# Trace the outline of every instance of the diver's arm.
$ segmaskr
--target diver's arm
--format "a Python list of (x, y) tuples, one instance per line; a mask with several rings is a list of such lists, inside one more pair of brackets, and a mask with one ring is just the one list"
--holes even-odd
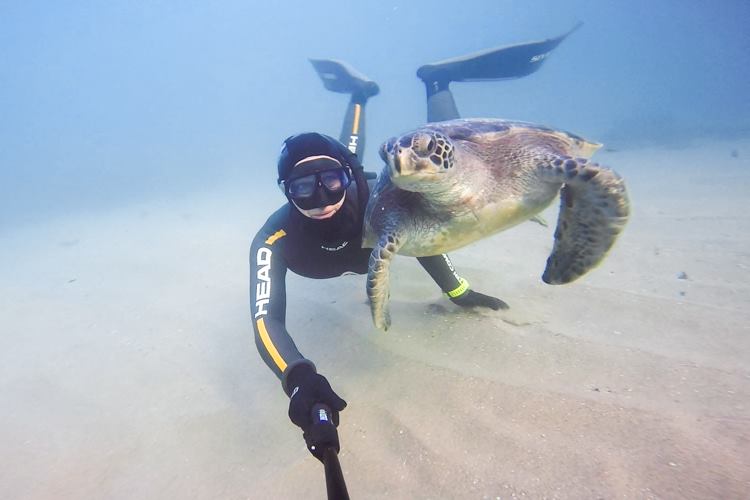
[(271, 235), (261, 230), (254, 239), (250, 251), (250, 305), (256, 346), (263, 360), (282, 381), (282, 385), (287, 392), (286, 378), (293, 368), (302, 364), (307, 364), (315, 371), (313, 363), (302, 356), (285, 326), (286, 300), (285, 280), (287, 267), (283, 254), (283, 243), (279, 241), (281, 232)]
[(334, 426), (314, 425), (312, 417), (315, 406), (321, 404), (330, 408), (334, 424), (338, 426), (339, 414), (346, 406), (346, 402), (333, 391), (326, 378), (316, 372), (314, 364), (301, 355), (285, 327), (286, 298), (285, 279), (287, 268), (283, 254), (283, 243), (278, 242), (286, 235), (282, 229), (271, 235), (262, 230), (252, 242), (250, 254), (250, 303), (257, 349), (265, 362), (281, 380), (283, 389), (290, 399), (288, 413), (289, 419), (303, 430), (303, 435), (309, 450), (313, 455), (322, 460), (322, 452), (329, 446), (339, 450), (338, 436)]
[(454, 267), (447, 254), (426, 257), (418, 257), (417, 259), (424, 268), (452, 302), (464, 307), (487, 307), (494, 310), (503, 309), (507, 309), (508, 305), (500, 299), (477, 292), (471, 289), (468, 281), (458, 275)]

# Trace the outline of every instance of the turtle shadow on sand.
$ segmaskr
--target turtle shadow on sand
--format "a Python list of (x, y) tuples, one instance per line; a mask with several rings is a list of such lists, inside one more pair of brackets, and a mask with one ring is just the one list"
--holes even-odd
[(388, 307), (390, 263), (396, 254), (418, 257), (444, 254), (536, 217), (560, 194), (560, 210), (554, 237), (554, 245), (542, 277), (547, 284), (565, 284), (573, 281), (601, 263), (626, 224), (629, 214), (629, 203), (623, 179), (612, 170), (590, 161), (591, 155), (601, 146), (570, 133), (532, 124), (495, 119), (459, 119), (429, 124), (401, 136), (390, 139), (381, 146), (380, 154), (386, 164), (367, 205), (363, 246), (373, 248), (370, 258), (367, 288), (373, 320), (376, 327), (385, 330), (391, 325)]
[[(456, 322), (460, 321), (461, 317), (484, 317), (488, 314), (479, 310), (462, 308), (459, 306), (453, 306), (453, 308), (446, 307), (445, 305), (433, 302), (428, 304), (425, 308), (424, 313), (425, 314), (449, 318), (456, 320)], [(535, 322), (509, 317), (501, 317), (502, 322), (515, 327), (525, 327), (533, 325)]]

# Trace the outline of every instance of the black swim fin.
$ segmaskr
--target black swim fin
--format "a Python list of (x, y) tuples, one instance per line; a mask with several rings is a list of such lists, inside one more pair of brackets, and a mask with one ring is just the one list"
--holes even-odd
[(379, 88), (377, 84), (341, 61), (325, 59), (309, 59), (321, 79), (326, 89), (335, 92), (348, 94), (362, 98), (365, 100), (379, 93)]
[(437, 82), (444, 84), (451, 82), (512, 79), (526, 76), (538, 70), (551, 51), (555, 48), (568, 36), (579, 28), (583, 24), (579, 22), (571, 30), (560, 36), (540, 41), (521, 43), (482, 51), (463, 56), (421, 66), (417, 71), (417, 76), (428, 85)]
[(445, 60), (422, 66), (417, 70), (417, 76), (425, 82), (427, 97), (427, 122), (436, 122), (455, 119), (461, 117), (449, 88), (450, 82), (499, 80), (519, 78), (533, 73), (539, 69), (549, 53), (569, 35), (583, 24), (579, 22), (570, 30), (564, 34), (554, 38), (533, 42), (529, 42), (486, 50), (460, 57)]
[(335, 92), (348, 94), (351, 96), (345, 115), (339, 139), (350, 151), (362, 159), (364, 154), (365, 140), (365, 106), (368, 99), (380, 92), (377, 84), (341, 61), (322, 59), (309, 59), (321, 79), (326, 89)]

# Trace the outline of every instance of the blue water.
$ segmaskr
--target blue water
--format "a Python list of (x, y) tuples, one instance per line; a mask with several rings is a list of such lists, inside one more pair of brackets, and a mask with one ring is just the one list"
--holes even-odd
[(540, 72), (517, 81), (452, 85), (462, 115), (504, 117), (558, 126), (620, 149), (654, 143), (670, 147), (697, 138), (750, 134), (750, 39), (747, 28), (750, 4), (744, 0), (702, 1), (487, 1), (457, 2), (422, 1), (394, 2), (292, 1), (279, 6), (254, 2), (1, 2), (0, 15), (0, 228), (50, 216), (117, 205), (135, 199), (181, 193), (227, 177), (273, 188), (275, 158), (283, 137), (300, 131), (316, 130), (338, 135), (347, 97), (326, 92), (307, 61), (309, 57), (343, 59), (379, 83), (382, 91), (368, 106), (368, 149), (365, 162), (369, 169), (380, 169), (375, 150), (380, 140), (421, 123), (425, 115), (423, 89), (414, 72), (418, 65), (495, 46), (555, 36), (582, 20), (584, 26), (556, 49)]

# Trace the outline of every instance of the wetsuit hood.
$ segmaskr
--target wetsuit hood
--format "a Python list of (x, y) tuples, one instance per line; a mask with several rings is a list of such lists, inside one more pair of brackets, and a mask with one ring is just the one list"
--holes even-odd
[(280, 183), (289, 179), (295, 167), (305, 169), (317, 163), (323, 163), (321, 169), (329, 168), (337, 164), (348, 165), (343, 151), (348, 151), (341, 143), (329, 136), (322, 134), (311, 132), (291, 136), (284, 141), (277, 164), (278, 182)]
[(305, 164), (307, 158), (322, 157), (331, 158), (349, 170), (354, 181), (347, 189), (345, 200), (338, 212), (328, 219), (317, 220), (307, 217), (298, 210), (284, 189), (284, 193), (288, 200), (295, 221), (310, 230), (319, 232), (326, 242), (339, 242), (345, 240), (361, 239), (362, 225), (367, 201), (369, 197), (369, 188), (361, 165), (357, 157), (339, 141), (327, 135), (312, 132), (291, 136), (284, 141), (277, 165), (279, 186), (283, 188), (283, 182), (289, 179), (296, 165)]

